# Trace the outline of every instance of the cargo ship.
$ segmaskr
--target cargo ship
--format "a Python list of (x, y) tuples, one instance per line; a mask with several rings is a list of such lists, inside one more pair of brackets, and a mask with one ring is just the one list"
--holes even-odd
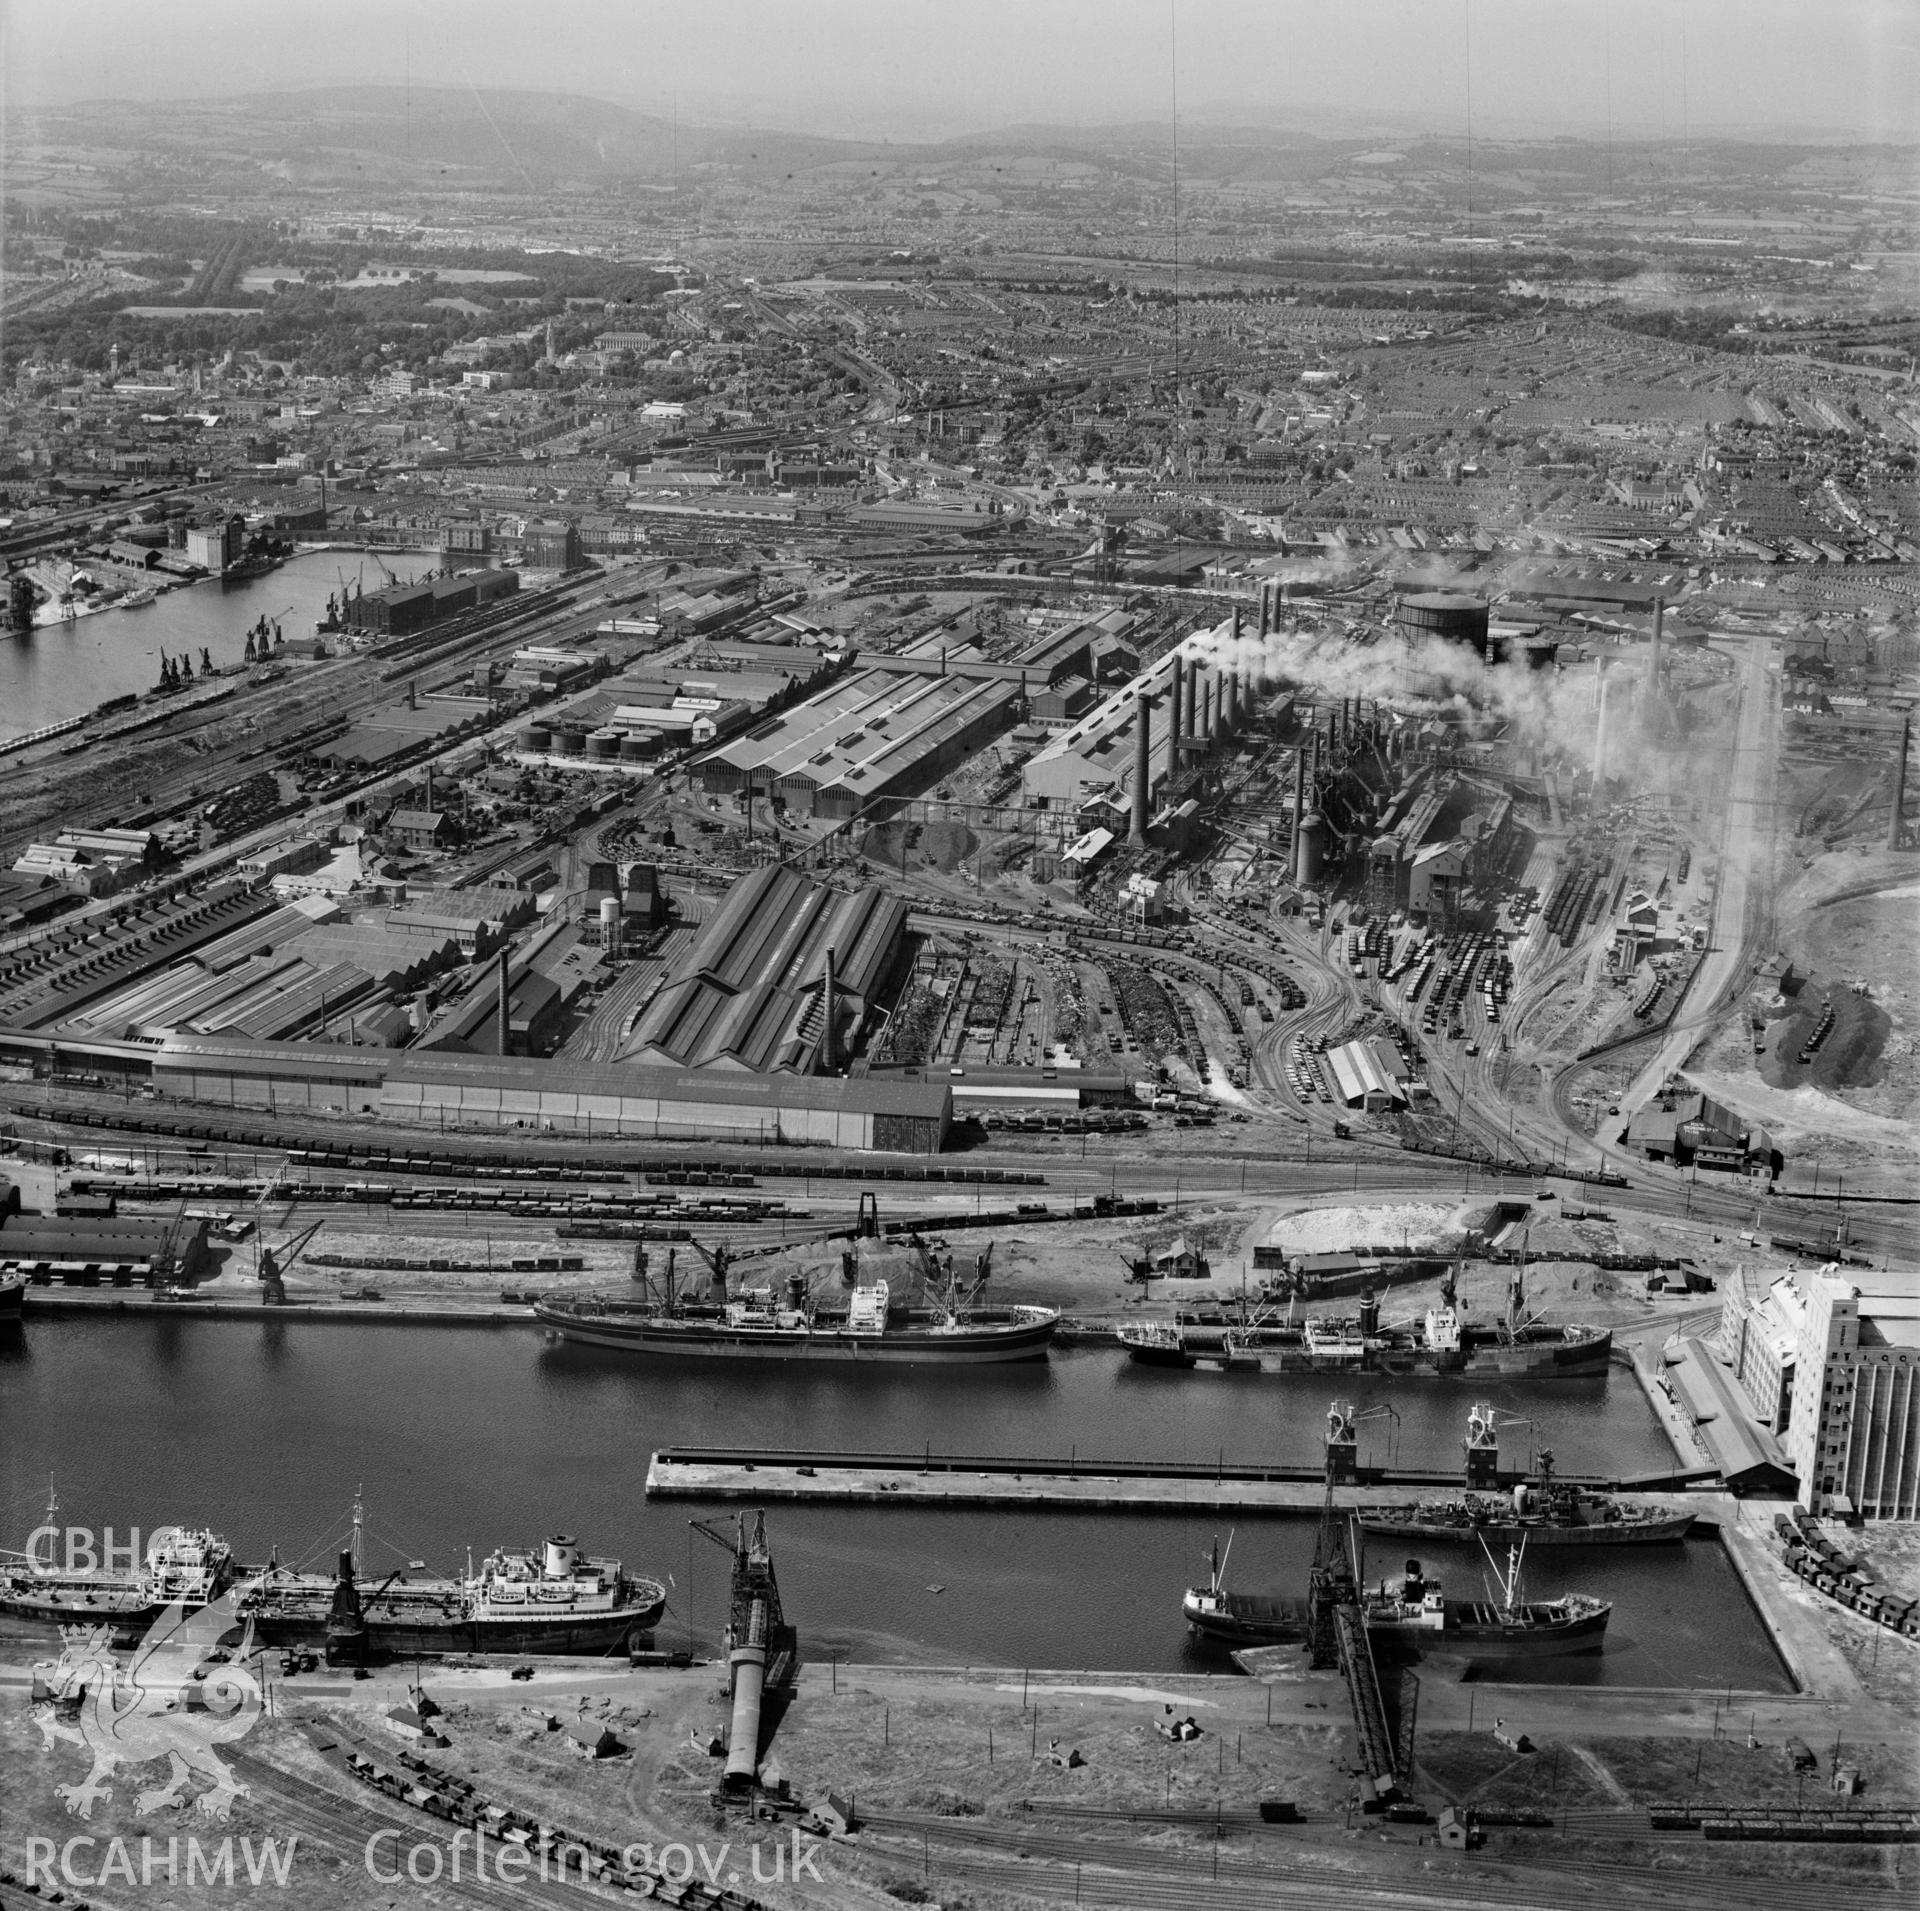
[[(656, 1624), (665, 1610), (666, 1590), (656, 1581), (627, 1575), (617, 1560), (584, 1557), (572, 1538), (559, 1534), (534, 1551), (497, 1551), (466, 1577), (431, 1576), (415, 1566), (390, 1574), (370, 1593), (358, 1585), (353, 1565), (360, 1552), (362, 1512), (355, 1502), (353, 1546), (341, 1554), (338, 1574), (304, 1573), (271, 1561), (265, 1566), (239, 1566), (228, 1543), (210, 1531), (168, 1527), (156, 1531), (137, 1565), (69, 1571), (31, 1552), (0, 1555), (0, 1612), (47, 1624), (111, 1626), (115, 1646), (135, 1646), (170, 1605), (194, 1612), (235, 1588), (236, 1610), (262, 1644), (327, 1644), (343, 1609), (357, 1613), (358, 1648), (347, 1656), (471, 1652), (595, 1654), (618, 1650)], [(51, 1528), (58, 1502), (50, 1501), (45, 1526)]]
[(1543, 1600), (1526, 1600), (1521, 1592), (1520, 1571), (1525, 1542), (1511, 1548), (1505, 1573), (1495, 1567), (1499, 1590), (1484, 1601), (1447, 1599), (1439, 1581), (1426, 1576), (1418, 1559), (1408, 1559), (1402, 1578), (1384, 1580), (1361, 1596), (1362, 1612), (1369, 1639), (1378, 1649), (1402, 1654), (1453, 1653), (1479, 1658), (1563, 1655), (1601, 1650), (1611, 1603), (1580, 1592)]
[[(1418, 1540), (1456, 1541), (1478, 1538), (1490, 1545), (1536, 1544), (1553, 1546), (1663, 1542), (1685, 1538), (1697, 1515), (1639, 1502), (1623, 1501), (1555, 1479), (1553, 1450), (1543, 1447), (1537, 1456), (1536, 1477), (1515, 1482), (1502, 1491), (1499, 1467), (1499, 1436), (1503, 1415), (1489, 1402), (1471, 1406), (1464, 1442), (1468, 1488), (1461, 1497), (1406, 1505), (1362, 1506), (1356, 1515), (1362, 1530)], [(1532, 1424), (1507, 1418), (1507, 1424)]]
[(1496, 1324), (1470, 1323), (1448, 1284), (1440, 1303), (1415, 1320), (1382, 1323), (1376, 1298), (1365, 1294), (1355, 1317), (1316, 1316), (1297, 1322), (1269, 1311), (1250, 1314), (1239, 1323), (1144, 1322), (1121, 1328), (1117, 1337), (1133, 1360), (1144, 1365), (1219, 1372), (1474, 1376), (1517, 1378), (1581, 1377), (1605, 1372), (1611, 1353), (1611, 1329), (1547, 1323), (1524, 1315), (1519, 1271), (1515, 1274), (1507, 1316)]
[(0, 1322), (19, 1319), (23, 1316), (27, 1281), (26, 1272), (16, 1269), (0, 1270)]
[(1268, 1595), (1231, 1592), (1224, 1587), (1224, 1572), (1232, 1541), (1231, 1534), (1225, 1556), (1216, 1538), (1210, 1556), (1209, 1584), (1184, 1591), (1181, 1609), (1191, 1632), (1236, 1647), (1297, 1643), (1307, 1638), (1307, 1614), (1304, 1602)]
[(675, 1359), (807, 1360), (859, 1364), (1002, 1363), (1044, 1359), (1059, 1323), (1058, 1310), (1029, 1304), (987, 1308), (949, 1287), (944, 1295), (927, 1282), (928, 1305), (916, 1307), (896, 1299), (885, 1279), (855, 1286), (843, 1306), (822, 1303), (810, 1295), (803, 1275), (789, 1276), (783, 1297), (772, 1287), (730, 1296), (724, 1250), (713, 1251), (713, 1297), (703, 1301), (674, 1295), (669, 1274), (665, 1293), (633, 1300), (591, 1295), (542, 1297), (535, 1305), (536, 1317), (565, 1340), (634, 1354)]
[(556, 1534), (535, 1550), (498, 1550), (466, 1577), (412, 1576), (412, 1568), (391, 1574), (370, 1589), (360, 1585), (352, 1550), (343, 1550), (335, 1575), (300, 1573), (270, 1564), (242, 1591), (237, 1610), (262, 1643), (273, 1646), (324, 1644), (331, 1662), (452, 1652), (593, 1655), (624, 1651), (657, 1623), (666, 1606), (666, 1589), (655, 1581), (626, 1575), (619, 1560), (585, 1557), (571, 1537)]
[[(129, 1565), (107, 1564), (69, 1570), (35, 1551), (0, 1554), (0, 1613), (44, 1624), (110, 1626), (115, 1646), (137, 1644), (157, 1618), (175, 1603), (192, 1612), (220, 1597), (239, 1576), (230, 1546), (212, 1531), (168, 1526), (152, 1532), (143, 1556)], [(50, 1499), (42, 1532), (53, 1528), (58, 1501)]]

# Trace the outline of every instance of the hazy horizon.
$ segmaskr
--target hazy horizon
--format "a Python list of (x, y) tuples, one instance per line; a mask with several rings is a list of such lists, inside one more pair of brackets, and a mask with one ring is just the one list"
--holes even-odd
[(16, 0), (0, 21), (0, 60), (8, 115), (43, 107), (374, 85), (573, 93), (701, 123), (869, 138), (940, 139), (1025, 125), (1092, 126), (1178, 117), (1183, 127), (1259, 123), (1364, 136), (1374, 126), (1511, 137), (1750, 138), (1904, 143), (1920, 138), (1920, 10), (1904, 0), (1357, 0), (1338, 6), (1295, 0), (938, 0), (823, 0), (802, 10), (770, 0), (725, 0), (694, 17), (648, 0), (561, 0), (530, 30), (526, 13), (499, 0), (279, 0), (265, 9), (236, 0)]

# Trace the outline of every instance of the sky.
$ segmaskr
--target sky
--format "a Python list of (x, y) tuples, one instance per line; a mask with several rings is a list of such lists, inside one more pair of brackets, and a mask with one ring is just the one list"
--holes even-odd
[(1705, 136), (1714, 133), (1910, 142), (1920, 138), (1920, 0), (671, 0), (63, 0), (0, 0), (0, 79), (9, 111), (78, 100), (143, 99), (380, 82), (582, 92), (697, 122), (912, 140), (1029, 123), (1085, 125), (1177, 115), (1183, 127), (1263, 119), (1325, 133), (1415, 119), (1434, 129), (1515, 135)]

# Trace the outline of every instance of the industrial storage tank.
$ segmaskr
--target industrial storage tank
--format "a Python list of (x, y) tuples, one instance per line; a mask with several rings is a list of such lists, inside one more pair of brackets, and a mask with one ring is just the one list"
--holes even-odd
[(1323, 874), (1326, 833), (1326, 824), (1320, 813), (1316, 811), (1306, 814), (1302, 819), (1295, 848), (1295, 880), (1301, 883), (1316, 882)]
[(522, 733), (522, 747), (530, 753), (547, 754), (552, 750), (553, 733), (549, 725), (535, 724), (527, 727)]
[(625, 735), (621, 740), (619, 753), (622, 761), (642, 761), (647, 757), (649, 749), (649, 739), (642, 735)]
[(567, 724), (554, 732), (555, 753), (567, 757), (578, 757), (584, 754), (587, 734), (583, 727)]
[(621, 733), (616, 730), (605, 729), (593, 733), (587, 740), (587, 753), (593, 760), (618, 760)]
[(617, 949), (621, 945), (622, 905), (617, 896), (605, 896), (598, 907), (602, 947), (609, 950)]
[(1489, 604), (1485, 599), (1457, 593), (1443, 592), (1420, 592), (1401, 597), (1396, 612), (1396, 621), (1409, 639), (1435, 637), (1468, 646), (1484, 658), (1488, 651)]

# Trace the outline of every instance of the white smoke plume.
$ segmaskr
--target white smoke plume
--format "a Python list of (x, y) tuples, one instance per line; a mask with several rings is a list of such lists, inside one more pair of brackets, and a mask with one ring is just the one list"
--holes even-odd
[[(1369, 641), (1356, 641), (1339, 630), (1293, 622), (1262, 637), (1244, 622), (1237, 641), (1229, 620), (1208, 633), (1198, 649), (1210, 666), (1250, 673), (1259, 680), (1297, 685), (1311, 701), (1358, 697), (1378, 701), (1403, 717), (1504, 719), (1516, 744), (1590, 768), (1596, 728), (1593, 679), (1590, 672), (1532, 668), (1521, 656), (1490, 664), (1469, 647), (1437, 636), (1407, 636), (1395, 627)], [(1620, 673), (1609, 697), (1609, 773), (1624, 775), (1628, 684)]]

